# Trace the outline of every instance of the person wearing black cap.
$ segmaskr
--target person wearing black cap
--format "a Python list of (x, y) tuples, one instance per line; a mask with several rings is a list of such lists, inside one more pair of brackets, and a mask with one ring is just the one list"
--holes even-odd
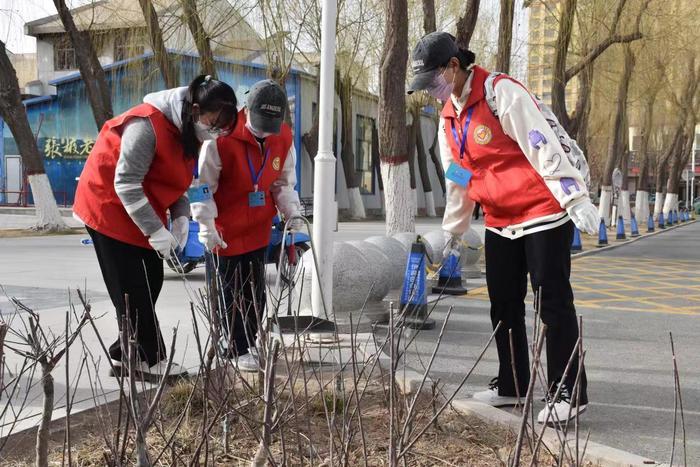
[[(502, 323), (496, 337), (500, 371), (487, 390), (474, 394), (475, 399), (494, 406), (514, 405), (517, 401), (516, 394), (525, 395), (530, 377), (524, 301), (526, 296), (528, 273), (534, 291), (542, 290), (539, 300), (542, 321), (547, 325), (546, 347), (549, 402), (538, 415), (538, 422), (564, 420), (585, 410), (588, 403), (585, 370), (580, 375), (579, 394), (574, 394), (578, 363), (563, 377), (568, 358), (577, 350), (578, 326), (570, 280), (570, 249), (574, 225), (585, 232), (596, 233), (599, 216), (589, 197), (584, 178), (572, 164), (566, 150), (542, 113), (535, 99), (523, 85), (505, 74), (492, 74), (475, 64), (474, 53), (458, 48), (454, 37), (444, 32), (433, 32), (419, 40), (412, 53), (413, 79), (407, 92), (423, 90), (444, 103), (438, 133), (441, 158), (447, 181), (447, 197), (443, 223), (446, 239), (445, 254), (459, 255), (462, 235), (468, 230), (475, 201), (481, 204), (485, 220), (485, 250), (487, 285), (491, 304), (490, 314), (493, 326)], [(511, 366), (509, 330), (513, 333), (517, 387)], [(560, 385), (558, 400), (553, 399)]]
[[(257, 371), (259, 367), (258, 356), (255, 346), (258, 322), (265, 307), (265, 291), (264, 256), (270, 240), (272, 220), (279, 210), (286, 219), (300, 214), (300, 202), (296, 190), (296, 158), (291, 129), (284, 121), (287, 98), (284, 89), (273, 80), (263, 80), (253, 85), (247, 95), (247, 106), (239, 112), (236, 126), (230, 134), (204, 144), (200, 152), (199, 165), (200, 182), (208, 187), (209, 196), (192, 204), (193, 218), (200, 223), (199, 239), (214, 256), (222, 286), (220, 308), (225, 309), (228, 322), (224, 326), (221, 346), (241, 371)], [(291, 228), (299, 228), (297, 221)]]

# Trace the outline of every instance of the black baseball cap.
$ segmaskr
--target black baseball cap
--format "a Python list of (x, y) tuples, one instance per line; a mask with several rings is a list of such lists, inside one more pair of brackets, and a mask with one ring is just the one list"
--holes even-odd
[(285, 90), (275, 81), (270, 79), (266, 79), (255, 83), (250, 89), (247, 94), (247, 99), (248, 117), (250, 124), (254, 129), (267, 133), (278, 134), (284, 120), (287, 98)]
[(440, 67), (444, 65), (453, 57), (458, 56), (459, 52), (455, 37), (448, 33), (436, 31), (426, 35), (419, 40), (413, 50), (411, 60), (411, 66), (413, 74), (413, 78), (410, 83), (407, 92), (409, 94), (415, 91), (426, 89), (433, 80), (436, 73)]

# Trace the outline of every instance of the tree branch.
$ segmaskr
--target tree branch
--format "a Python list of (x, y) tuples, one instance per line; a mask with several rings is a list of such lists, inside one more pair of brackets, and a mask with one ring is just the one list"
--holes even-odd
[(592, 49), (589, 52), (584, 58), (575, 65), (569, 68), (566, 72), (565, 77), (565, 81), (568, 82), (581, 71), (584, 67), (592, 62), (613, 44), (620, 43), (629, 43), (638, 40), (642, 38), (642, 33), (638, 31), (633, 33), (625, 35), (615, 34), (605, 39)]

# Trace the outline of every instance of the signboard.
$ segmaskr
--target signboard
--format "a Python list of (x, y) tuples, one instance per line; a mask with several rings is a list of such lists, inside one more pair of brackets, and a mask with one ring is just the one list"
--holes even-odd
[(42, 151), (46, 159), (62, 159), (83, 160), (87, 158), (95, 143), (95, 139), (61, 138), (50, 137), (46, 138), (39, 138), (38, 143), (38, 148)]

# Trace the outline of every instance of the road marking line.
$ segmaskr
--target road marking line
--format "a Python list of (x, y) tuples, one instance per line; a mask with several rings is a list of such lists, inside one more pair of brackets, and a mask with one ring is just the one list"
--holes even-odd
[[(667, 413), (674, 413), (674, 409), (669, 408), (646, 406), (635, 405), (621, 404), (612, 403), (596, 402), (591, 402), (589, 405), (615, 408), (640, 410), (653, 411)], [(684, 410), (684, 415), (695, 415), (700, 416), (700, 411)]]

